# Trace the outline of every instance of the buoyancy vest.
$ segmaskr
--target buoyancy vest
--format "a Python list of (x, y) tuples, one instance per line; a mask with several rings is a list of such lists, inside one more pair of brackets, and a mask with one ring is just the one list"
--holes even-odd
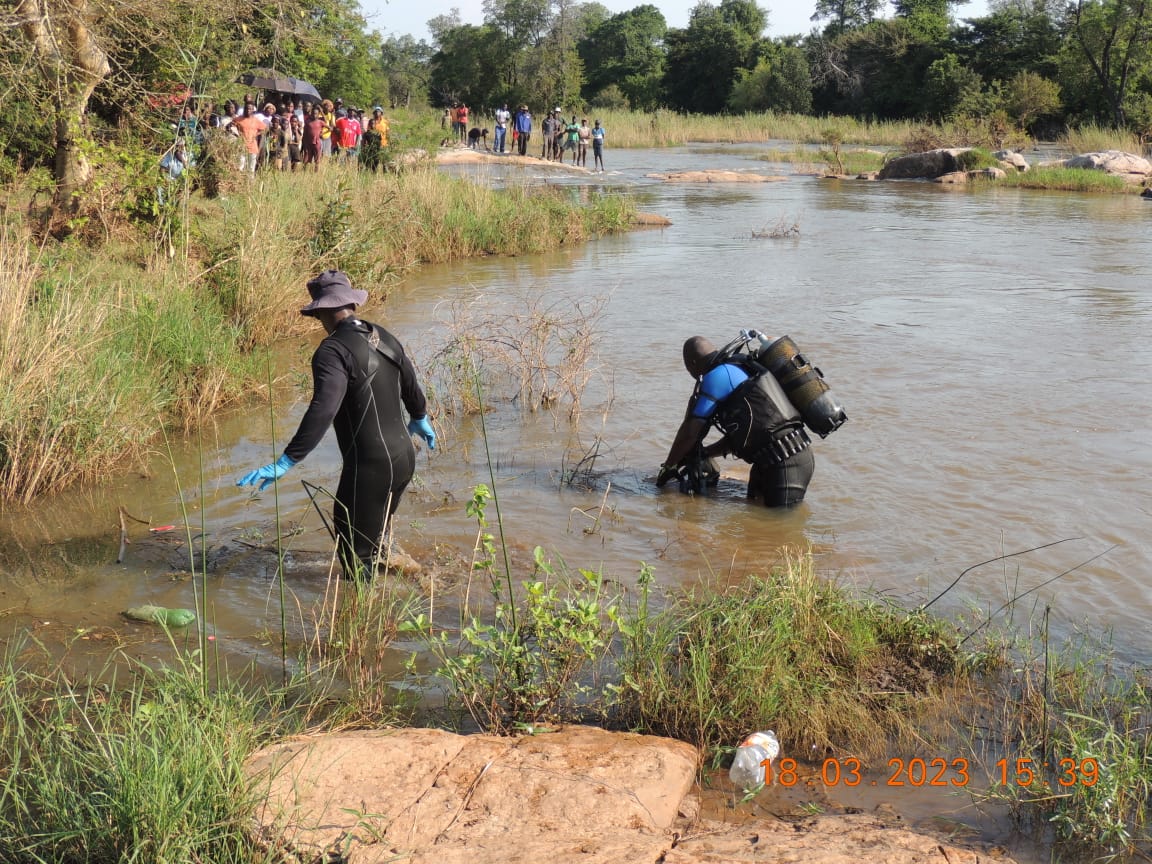
[(722, 360), (740, 367), (750, 377), (718, 404), (711, 421), (724, 436), (734, 455), (751, 464), (776, 465), (808, 447), (810, 440), (803, 427), (803, 420), (798, 410), (790, 401), (776, 378), (759, 364), (741, 357)]
[[(347, 395), (333, 423), (342, 453), (346, 454), (352, 446), (370, 451), (376, 450), (387, 442), (393, 446), (398, 442), (412, 443), (406, 432), (401, 413), (400, 380), (403, 364), (404, 349), (392, 335), (382, 328), (357, 320), (342, 321), (327, 338), (338, 341), (348, 349), (355, 361), (355, 370), (349, 381)], [(385, 362), (393, 375), (379, 375)]]

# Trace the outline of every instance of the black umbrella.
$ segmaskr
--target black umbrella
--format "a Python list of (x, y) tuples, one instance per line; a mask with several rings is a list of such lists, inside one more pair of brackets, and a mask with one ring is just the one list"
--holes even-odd
[(243, 84), (272, 92), (294, 95), (312, 101), (320, 101), (321, 97), (316, 88), (311, 84), (303, 80), (288, 76), (268, 68), (258, 68), (242, 74), (236, 79), (237, 83)]

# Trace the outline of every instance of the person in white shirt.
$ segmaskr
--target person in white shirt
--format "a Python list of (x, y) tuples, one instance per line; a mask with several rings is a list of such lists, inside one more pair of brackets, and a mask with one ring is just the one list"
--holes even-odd
[(495, 112), (495, 131), (493, 143), (493, 152), (505, 153), (505, 146), (507, 126), (511, 118), (511, 114), (506, 103)]

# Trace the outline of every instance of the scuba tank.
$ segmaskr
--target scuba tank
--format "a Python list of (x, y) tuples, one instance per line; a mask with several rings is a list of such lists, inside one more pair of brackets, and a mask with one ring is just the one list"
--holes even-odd
[(756, 330), (742, 330), (739, 336), (718, 352), (718, 362), (736, 357), (741, 353), (769, 371), (781, 386), (788, 398), (799, 412), (806, 426), (821, 437), (826, 437), (848, 420), (846, 414), (831, 392), (820, 369), (811, 365), (790, 337), (786, 335), (772, 341)]

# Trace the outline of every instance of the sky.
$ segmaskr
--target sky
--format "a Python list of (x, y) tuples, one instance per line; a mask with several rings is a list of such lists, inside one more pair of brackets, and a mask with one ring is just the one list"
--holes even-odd
[[(411, 35), (418, 39), (431, 41), (426, 22), (437, 15), (448, 14), (454, 6), (460, 10), (462, 24), (479, 24), (483, 22), (482, 0), (359, 0), (363, 13), (368, 20), (369, 28), (377, 30), (384, 35)], [(768, 36), (778, 36), (808, 33), (815, 25), (809, 20), (815, 8), (815, 0), (759, 0), (759, 5), (769, 12)], [(690, 11), (699, 0), (598, 0), (614, 13), (626, 11), (649, 1), (662, 11), (669, 26), (679, 28), (687, 26)], [(954, 7), (954, 16), (959, 19), (979, 17), (987, 14), (987, 0), (970, 0)], [(709, 0), (718, 6), (720, 0)]]

